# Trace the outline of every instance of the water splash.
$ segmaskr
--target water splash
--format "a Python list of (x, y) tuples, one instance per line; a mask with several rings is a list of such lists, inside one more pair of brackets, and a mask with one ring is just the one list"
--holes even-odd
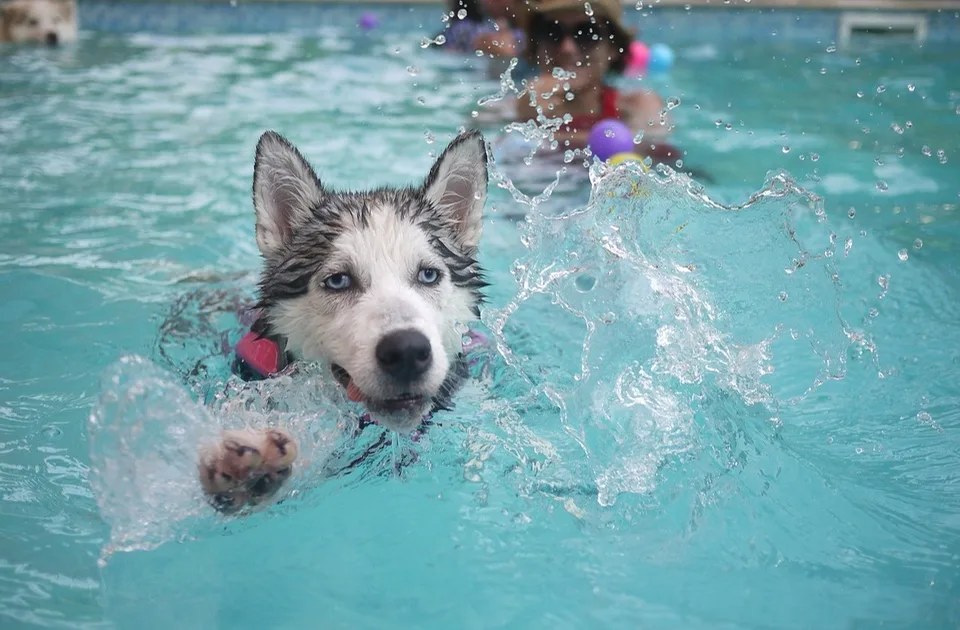
[(301, 453), (291, 479), (273, 501), (254, 511), (276, 510), (279, 503), (290, 503), (320, 481), (343, 435), (351, 433), (358, 420), (344, 411), (345, 406), (330, 381), (306, 367), (295, 381), (287, 376), (249, 385), (233, 379), (209, 388), (209, 400), (199, 403), (182, 383), (144, 357), (124, 356), (105, 372), (99, 399), (88, 420), (91, 467), (90, 482), (104, 522), (110, 527), (109, 541), (101, 551), (101, 566), (116, 552), (149, 550), (172, 540), (183, 540), (200, 536), (223, 523), (204, 498), (197, 477), (198, 454), (203, 446), (214, 443), (224, 429), (283, 427), (296, 439)]
[[(544, 213), (533, 203), (521, 237), (527, 251), (512, 267), (519, 291), (504, 307), (487, 309), (484, 314), (503, 360), (527, 386), (510, 388), (520, 401), (496, 419), (504, 427), (509, 417), (518, 416), (554, 456), (538, 459), (535, 484), (555, 491), (592, 481), (590, 493), (601, 506), (611, 506), (621, 494), (650, 494), (665, 469), (688, 457), (697, 458), (730, 436), (777, 430), (794, 406), (829, 379), (844, 379), (850, 346), (874, 350), (869, 338), (848, 326), (840, 311), (840, 282), (832, 261), (837, 237), (830, 231), (821, 200), (798, 187), (786, 173), (772, 173), (762, 190), (741, 206), (726, 206), (710, 199), (696, 183), (663, 167), (650, 174), (629, 163), (612, 169), (598, 163), (589, 170), (592, 188), (589, 204), (557, 215)], [(508, 451), (519, 452), (527, 446), (509, 436), (501, 437)]]

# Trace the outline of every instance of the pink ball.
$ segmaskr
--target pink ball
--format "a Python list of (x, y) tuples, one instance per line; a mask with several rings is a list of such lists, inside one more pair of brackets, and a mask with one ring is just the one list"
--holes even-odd
[(641, 73), (646, 70), (651, 56), (650, 49), (643, 43), (639, 41), (633, 41), (628, 51), (627, 70), (633, 73)]

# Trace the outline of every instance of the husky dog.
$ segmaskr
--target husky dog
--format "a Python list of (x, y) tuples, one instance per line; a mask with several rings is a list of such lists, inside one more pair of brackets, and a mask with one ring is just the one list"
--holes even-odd
[(0, 4), (0, 42), (19, 43), (38, 43), (54, 46), (60, 44), (74, 42), (77, 38), (77, 5), (75, 0), (12, 0)]
[[(463, 132), (444, 149), (420, 187), (380, 188), (365, 192), (338, 192), (322, 184), (308, 162), (294, 146), (275, 132), (264, 132), (257, 145), (253, 184), (257, 244), (264, 261), (259, 294), (259, 317), (250, 334), (271, 348), (276, 361), (265, 371), (272, 374), (297, 361), (319, 361), (329, 366), (334, 378), (345, 388), (348, 398), (365, 406), (371, 421), (397, 432), (409, 432), (419, 427), (432, 412), (445, 408), (464, 375), (461, 325), (478, 318), (485, 283), (477, 255), (488, 183), (486, 145), (479, 131)], [(226, 433), (218, 446), (201, 454), (200, 481), (218, 508), (228, 512), (270, 496), (284, 482), (297, 455), (297, 446), (286, 432), (277, 430)]]

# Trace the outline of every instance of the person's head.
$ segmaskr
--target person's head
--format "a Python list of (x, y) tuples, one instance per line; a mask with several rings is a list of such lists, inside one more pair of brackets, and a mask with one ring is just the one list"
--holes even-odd
[(481, 5), (481, 0), (448, 0), (447, 4), (448, 10), (457, 16), (461, 10), (466, 10), (466, 15), (462, 20), (474, 22), (480, 22), (484, 17)]
[(482, 11), (485, 16), (493, 20), (506, 19), (512, 20), (515, 16), (514, 5), (517, 3), (513, 0), (479, 0)]
[[(567, 71), (575, 71), (579, 76), (586, 72), (590, 79), (599, 82), (610, 72), (623, 73), (632, 35), (622, 21), (622, 9), (619, 0), (528, 0), (531, 12), (526, 25), (528, 40), (526, 50), (530, 62), (546, 70), (559, 67)], [(590, 5), (590, 15), (587, 8), (586, 4)]]

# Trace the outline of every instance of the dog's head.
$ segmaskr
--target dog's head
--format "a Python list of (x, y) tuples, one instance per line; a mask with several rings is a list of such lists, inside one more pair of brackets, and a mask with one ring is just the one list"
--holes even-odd
[(325, 187), (296, 147), (274, 132), (263, 134), (257, 146), (253, 189), (257, 244), (265, 260), (261, 286), (261, 304), (270, 333), (285, 337), (287, 350), (300, 359), (325, 361), (353, 400), (363, 402), (375, 421), (400, 432), (418, 426), (435, 401), (445, 399), (460, 349), (463, 329), (458, 327), (478, 317), (484, 283), (477, 256), (488, 181), (485, 141), (478, 131), (461, 134), (441, 153), (421, 186), (342, 193)]
[(13, 0), (0, 6), (0, 28), (2, 28), (2, 39), (16, 43), (36, 43), (56, 45), (75, 41), (77, 37), (76, 0)]

